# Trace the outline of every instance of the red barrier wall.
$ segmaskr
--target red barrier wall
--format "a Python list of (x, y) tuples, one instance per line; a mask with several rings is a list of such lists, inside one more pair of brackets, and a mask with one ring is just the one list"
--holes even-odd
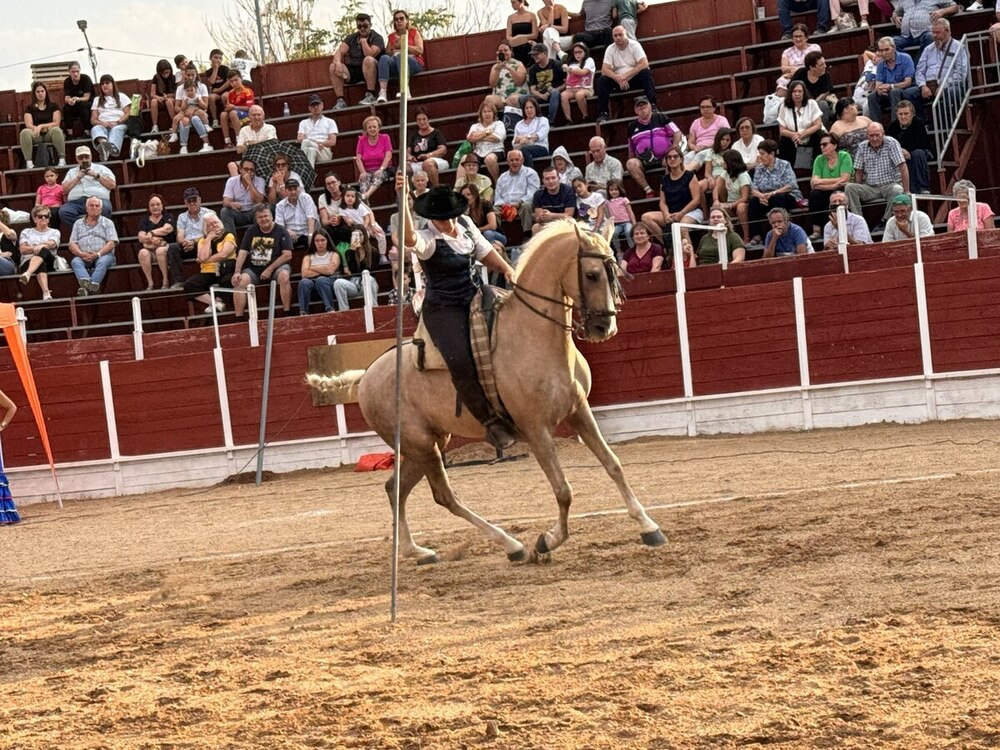
[(957, 371), (1000, 367), (1000, 258), (982, 258), (975, 262), (963, 261), (925, 265), (925, 279), (931, 338), (932, 359), (935, 371)]

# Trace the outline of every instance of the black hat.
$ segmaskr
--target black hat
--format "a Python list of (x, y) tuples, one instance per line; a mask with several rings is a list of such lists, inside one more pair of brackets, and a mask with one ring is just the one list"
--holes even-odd
[(285, 188), (296, 188), (300, 187), (300, 183), (299, 183), (298, 179), (294, 178), (289, 178), (285, 180), (284, 185)]
[(184, 189), (183, 196), (184, 202), (191, 199), (200, 198), (200, 194), (197, 188), (193, 187), (191, 187)]
[(323, 104), (323, 98), (317, 94), (312, 94), (308, 99), (308, 105), (310, 106), (314, 104)]
[(639, 106), (645, 104), (650, 104), (650, 100), (646, 96), (642, 95), (635, 98), (634, 101), (634, 106)]
[(538, 43), (533, 43), (530, 49), (530, 55), (534, 55), (543, 53), (547, 54), (548, 50), (544, 44)]
[(446, 220), (460, 216), (467, 210), (468, 204), (464, 197), (447, 186), (435, 186), (414, 200), (414, 211), (420, 216), (427, 219)]

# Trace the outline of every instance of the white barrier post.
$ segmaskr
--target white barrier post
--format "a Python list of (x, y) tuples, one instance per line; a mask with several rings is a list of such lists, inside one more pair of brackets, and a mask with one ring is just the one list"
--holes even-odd
[(843, 261), (844, 273), (849, 273), (848, 248), (846, 219), (847, 209), (845, 205), (837, 205), (837, 212), (838, 251), (841, 256)]
[(917, 208), (917, 196), (914, 194), (910, 194), (911, 204), (911, 210), (910, 223), (913, 229), (915, 242), (916, 254), (916, 264), (922, 264), (922, 255), (921, 238), (919, 229), (919, 225), (916, 219)]
[(253, 347), (259, 347), (258, 315), (255, 288), (252, 283), (246, 287), (249, 334), (250, 344)]
[(27, 343), (27, 326), (26, 313), (22, 307), (16, 307), (15, 312), (15, 318), (18, 324), (20, 336), (21, 336), (22, 342), (26, 347)]
[(671, 228), (672, 232), (676, 284), (677, 288), (675, 296), (683, 383), (685, 398), (691, 399), (693, 395), (693, 383), (688, 336), (686, 309), (686, 283), (683, 265), (683, 254), (681, 248), (681, 229), (679, 223), (674, 223)]
[(374, 326), (373, 307), (376, 301), (371, 291), (370, 286), (371, 275), (367, 269), (362, 272), (362, 287), (364, 302), (364, 310), (365, 328), (366, 332), (374, 332), (375, 328)]
[(967, 238), (969, 259), (978, 259), (978, 244), (977, 225), (978, 221), (977, 210), (976, 193), (975, 188), (970, 187), (968, 191), (969, 202), (968, 207)]
[(140, 299), (134, 296), (131, 301), (132, 305), (133, 323), (133, 334), (135, 358), (139, 362), (144, 359), (143, 342), (143, 328)]

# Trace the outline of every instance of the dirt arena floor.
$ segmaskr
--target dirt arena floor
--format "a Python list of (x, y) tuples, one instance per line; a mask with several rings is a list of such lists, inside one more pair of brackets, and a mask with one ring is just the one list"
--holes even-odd
[[(580, 445), (564, 440), (560, 449), (576, 492), (571, 539), (544, 564), (508, 564), (504, 552), (434, 505), (424, 484), (411, 501), (411, 526), (444, 560), (434, 567), (401, 563), (399, 622), (389, 625), (390, 522), (380, 474), (312, 470), (278, 477), (261, 487), (238, 485), (23, 509), (24, 524), (0, 529), (0, 748), (22, 750), (128, 749), (479, 748), (989, 748), (1000, 744), (1000, 423), (972, 421), (734, 437), (641, 440), (617, 447), (633, 483), (669, 538), (666, 547), (646, 549), (597, 463)], [(457, 466), (451, 476), (461, 497), (528, 543), (552, 522), (556, 507), (539, 468), (528, 458), (496, 466)], [(454, 458), (463, 462), (484, 455), (481, 447), (465, 447)]]

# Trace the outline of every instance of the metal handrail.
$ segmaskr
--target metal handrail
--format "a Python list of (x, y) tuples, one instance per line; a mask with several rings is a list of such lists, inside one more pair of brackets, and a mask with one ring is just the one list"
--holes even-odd
[[(950, 59), (941, 74), (940, 84), (931, 102), (932, 120), (932, 132), (935, 140), (936, 158), (940, 165), (958, 127), (961, 117), (972, 93), (972, 60), (969, 47), (970, 40), (975, 40), (979, 33), (965, 35), (958, 41), (960, 51)], [(966, 63), (966, 74), (962, 85), (952, 79), (955, 68), (964, 55)]]

